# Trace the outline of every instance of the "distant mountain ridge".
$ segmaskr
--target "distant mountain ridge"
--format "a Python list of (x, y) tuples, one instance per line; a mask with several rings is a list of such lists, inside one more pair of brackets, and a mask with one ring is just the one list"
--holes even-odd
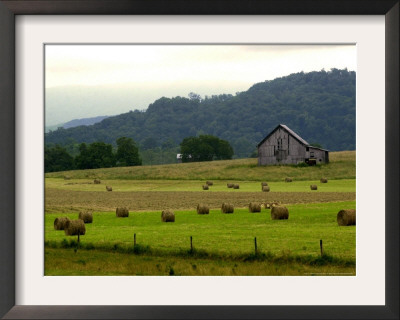
[(178, 145), (185, 137), (203, 134), (211, 134), (230, 142), (237, 157), (246, 157), (254, 151), (258, 143), (274, 128), (280, 123), (285, 124), (310, 143), (318, 143), (324, 148), (334, 151), (345, 150), (355, 150), (355, 92), (356, 73), (352, 71), (333, 69), (329, 71), (302, 72), (253, 85), (249, 90), (232, 95), (226, 94), (202, 98), (194, 93), (188, 98), (181, 97), (169, 98), (163, 97), (151, 103), (146, 111), (132, 111), (107, 118), (91, 126), (80, 126), (68, 129), (59, 129), (45, 135), (46, 144), (57, 143), (62, 145), (69, 141), (92, 143), (96, 140), (114, 144), (116, 139), (122, 136), (133, 138), (142, 148), (159, 147), (166, 144)]
[(79, 119), (75, 119), (67, 122), (63, 124), (63, 128), (67, 129), (79, 126), (85, 126), (92, 125), (96, 123), (100, 122), (105, 119), (109, 117), (110, 116), (99, 116), (95, 117)]
[(83, 125), (84, 126), (92, 125), (101, 121), (110, 116), (98, 116), (96, 117), (85, 118), (79, 119), (74, 119), (65, 123), (61, 123), (56, 125), (50, 126), (46, 126), (45, 131), (47, 133), (51, 131), (57, 130), (60, 127), (67, 129)]

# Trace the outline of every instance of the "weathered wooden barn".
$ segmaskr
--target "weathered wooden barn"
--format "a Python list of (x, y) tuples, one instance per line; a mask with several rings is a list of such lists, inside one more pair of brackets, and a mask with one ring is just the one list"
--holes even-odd
[(307, 163), (310, 165), (324, 163), (329, 163), (329, 151), (324, 149), (318, 148), (311, 145), (288, 127), (280, 123), (276, 128), (263, 139), (258, 145), (258, 165), (290, 164), (297, 164), (303, 162)]

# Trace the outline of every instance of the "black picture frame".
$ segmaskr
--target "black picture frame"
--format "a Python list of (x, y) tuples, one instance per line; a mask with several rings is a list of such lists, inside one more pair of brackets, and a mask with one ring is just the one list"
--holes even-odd
[[(203, 0), (82, 0), (6, 1), (0, 0), (0, 175), (1, 179), (0, 208), (0, 316), (7, 319), (251, 319), (399, 319), (399, 73), (399, 0)], [(385, 234), (386, 302), (385, 306), (303, 306), (299, 305), (283, 306), (61, 306), (15, 306), (15, 299), (15, 129), (15, 79), (15, 15), (47, 15), (70, 14), (98, 14), (105, 15), (114, 14), (163, 15), (168, 14), (191, 15), (214, 15), (219, 14), (246, 15), (297, 15), (301, 14), (318, 15), (385, 15), (385, 45), (386, 135), (386, 209)]]

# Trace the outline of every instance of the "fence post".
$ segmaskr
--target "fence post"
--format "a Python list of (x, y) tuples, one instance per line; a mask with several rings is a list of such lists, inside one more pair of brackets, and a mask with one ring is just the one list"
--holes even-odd
[(323, 255), (323, 243), (321, 239), (320, 241), (320, 251), (322, 257)]
[(255, 248), (255, 255), (257, 255), (257, 240), (255, 236), (254, 240)]
[(193, 245), (192, 240), (192, 236), (190, 236), (190, 244), (191, 248), (190, 251), (192, 254), (193, 250)]
[(136, 247), (136, 233), (134, 233), (134, 247)]

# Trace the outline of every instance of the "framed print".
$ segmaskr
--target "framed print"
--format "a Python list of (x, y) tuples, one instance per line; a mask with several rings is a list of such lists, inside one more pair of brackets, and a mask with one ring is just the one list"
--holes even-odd
[[(1, 314), (4, 318), (295, 318), (326, 317), (333, 315), (337, 318), (398, 318), (398, 234), (399, 130), (398, 1), (261, 1), (247, 4), (237, 1), (220, 1), (164, 2), (146, 1), (0, 1), (1, 26), (0, 37), (5, 46), (0, 47), (1, 79), (1, 147), (0, 168), (3, 179), (0, 205), (2, 248), (0, 276)], [(46, 253), (57, 251), (60, 242), (70, 246), (72, 240), (61, 240), (53, 227), (54, 214), (43, 217), (43, 209), (50, 204), (44, 199), (43, 167), (43, 129), (46, 115), (41, 108), (50, 101), (46, 84), (56, 80), (54, 71), (69, 69), (69, 61), (58, 64), (60, 51), (65, 58), (69, 52), (87, 52), (88, 59), (81, 63), (83, 69), (99, 70), (96, 59), (106, 68), (110, 61), (102, 60), (102, 53), (111, 50), (108, 56), (118, 56), (119, 69), (125, 71), (124, 56), (131, 56), (144, 49), (142, 56), (150, 61), (156, 45), (158, 52), (177, 49), (169, 54), (188, 66), (196, 64), (187, 57), (198, 55), (205, 59), (209, 50), (230, 49), (229, 54), (214, 52), (224, 62), (229, 55), (232, 69), (239, 67), (234, 52), (238, 45), (243, 46), (246, 57), (255, 57), (249, 48), (265, 55), (264, 46), (304, 46), (333, 44), (353, 48), (357, 55), (356, 81), (357, 111), (356, 130), (357, 154), (357, 202), (352, 202), (359, 213), (356, 231), (354, 226), (349, 227), (353, 241), (350, 252), (355, 252), (350, 264), (351, 277), (335, 274), (316, 277), (315, 269), (307, 276), (266, 277), (267, 274), (231, 273), (241, 269), (229, 265), (228, 277), (215, 276), (210, 270), (202, 276), (189, 277), (161, 261), (150, 261), (155, 273), (147, 272), (145, 277), (114, 276), (100, 277), (100, 272), (89, 276), (57, 270), (46, 265)], [(329, 153), (321, 145), (309, 144), (293, 130), (283, 124), (259, 138), (258, 155), (268, 154), (268, 147), (263, 151), (263, 143), (281, 129), (292, 137), (278, 136), (276, 158), (280, 161), (294, 157), (294, 149), (284, 152), (286, 144), (303, 143), (308, 156), (292, 166), (312, 165), (319, 160), (329, 161)], [(103, 188), (104, 198), (118, 193), (108, 184), (102, 186), (99, 177), (89, 175), (90, 184), (81, 186), (67, 175), (50, 180), (55, 184), (62, 182), (62, 188)], [(173, 61), (163, 58), (164, 65), (157, 65), (166, 75), (175, 73), (164, 66), (175, 66), (176, 74), (184, 74)], [(257, 236), (251, 244), (255, 249), (255, 260), (264, 249), (263, 236)], [(76, 250), (69, 250), (75, 264), (86, 265), (89, 261)], [(107, 81), (125, 76), (110, 69), (103, 69)], [(331, 242), (317, 243), (322, 259), (334, 258), (323, 253)], [(181, 153), (183, 163), (195, 157), (195, 151)], [(204, 98), (192, 91), (187, 100), (196, 103)], [(115, 259), (125, 248), (123, 244), (114, 245)], [(76, 236), (84, 243), (90, 236), (79, 230)], [(144, 136), (140, 141), (141, 146), (155, 144)], [(176, 224), (167, 224), (157, 221), (159, 226), (179, 226), (178, 211)], [(302, 243), (295, 249), (307, 252), (309, 246)], [(147, 247), (136, 246), (136, 233), (127, 241), (134, 241), (134, 249)], [(168, 246), (153, 234), (152, 240), (163, 246)], [(209, 181), (205, 184), (211, 189), (220, 187)], [(222, 62), (208, 69), (221, 70)], [(143, 230), (154, 232), (151, 228), (137, 230), (140, 239)], [(138, 81), (145, 83), (147, 78), (144, 72)], [(152, 164), (154, 154), (143, 160)], [(104, 75), (94, 74), (93, 79), (100, 80)], [(128, 51), (123, 54), (118, 53), (122, 46)], [(57, 202), (51, 202), (52, 208), (59, 208)], [(198, 237), (201, 233), (195, 233), (194, 248)], [(191, 233), (189, 249), (193, 252)], [(182, 52), (186, 44), (191, 51)], [(50, 250), (44, 252), (43, 241)], [(181, 228), (181, 235), (190, 236)], [(79, 151), (82, 157), (84, 148), (80, 146)], [(197, 69), (196, 74), (199, 78), (202, 71)], [(191, 264), (191, 271), (199, 267)], [(66, 210), (64, 216), (73, 216)]]

